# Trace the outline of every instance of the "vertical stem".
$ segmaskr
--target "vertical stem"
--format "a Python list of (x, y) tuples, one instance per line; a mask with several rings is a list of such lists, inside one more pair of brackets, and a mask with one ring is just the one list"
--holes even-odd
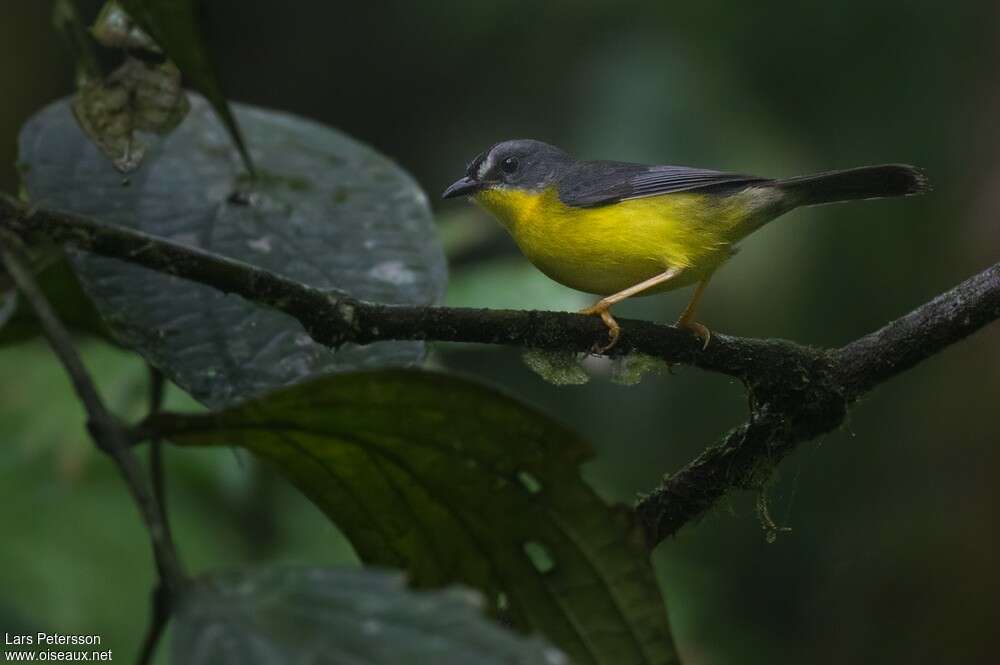
[[(160, 509), (168, 539), (172, 539), (172, 534), (166, 497), (165, 474), (163, 464), (164, 448), (160, 437), (154, 436), (150, 442), (149, 464), (153, 495)], [(149, 405), (148, 413), (152, 416), (161, 410), (164, 395), (165, 379), (161, 371), (148, 364), (150, 386)]]
[(171, 602), (170, 593), (160, 584), (153, 590), (150, 622), (137, 658), (137, 665), (148, 665), (151, 661), (171, 613)]
[[(130, 448), (126, 429), (107, 409), (92, 379), (77, 352), (70, 334), (61, 322), (29, 270), (18, 238), (3, 233), (0, 237), (0, 259), (24, 298), (34, 311), (50, 345), (66, 370), (87, 414), (87, 428), (96, 445), (110, 456), (118, 467), (138, 507), (150, 537), (156, 566), (160, 576), (160, 585), (154, 595), (154, 604), (165, 609), (158, 612), (162, 624), (168, 615), (170, 598), (183, 582), (184, 575), (160, 506), (150, 489), (140, 464)], [(152, 633), (157, 635), (162, 626)]]

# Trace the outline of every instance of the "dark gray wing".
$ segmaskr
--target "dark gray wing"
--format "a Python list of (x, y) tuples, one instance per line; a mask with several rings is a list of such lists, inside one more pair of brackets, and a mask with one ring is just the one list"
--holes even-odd
[(749, 175), (677, 166), (650, 166), (619, 162), (592, 161), (575, 163), (560, 179), (557, 185), (561, 202), (574, 207), (593, 207), (625, 200), (685, 191), (693, 191), (738, 189), (754, 184), (769, 182), (768, 179)]

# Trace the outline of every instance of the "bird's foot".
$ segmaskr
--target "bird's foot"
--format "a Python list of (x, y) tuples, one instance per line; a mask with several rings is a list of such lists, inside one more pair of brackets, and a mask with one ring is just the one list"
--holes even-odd
[(676, 327), (686, 330), (694, 334), (703, 342), (702, 346), (702, 350), (707, 349), (712, 335), (711, 331), (704, 325), (698, 322), (690, 320), (685, 320), (683, 317), (676, 322)]
[(592, 306), (579, 311), (578, 313), (586, 315), (598, 315), (608, 328), (608, 343), (603, 345), (596, 341), (591, 351), (599, 355), (607, 353), (610, 349), (614, 347), (620, 336), (621, 328), (610, 312), (610, 305), (601, 300)]

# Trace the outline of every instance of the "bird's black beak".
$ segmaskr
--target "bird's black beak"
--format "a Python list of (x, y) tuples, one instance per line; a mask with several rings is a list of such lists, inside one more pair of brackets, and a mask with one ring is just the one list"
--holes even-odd
[(442, 194), (442, 198), (446, 199), (470, 195), (482, 189), (484, 185), (478, 181), (468, 177), (463, 177), (449, 186)]

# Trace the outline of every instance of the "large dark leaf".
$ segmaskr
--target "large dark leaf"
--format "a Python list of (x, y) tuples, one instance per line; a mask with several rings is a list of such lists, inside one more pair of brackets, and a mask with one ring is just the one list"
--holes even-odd
[(484, 618), (476, 594), (458, 589), (416, 592), (406, 590), (401, 575), (357, 569), (292, 568), (288, 567), (210, 575), (197, 581), (180, 608), (174, 628), (171, 661), (177, 665), (439, 665), (566, 665), (566, 656), (539, 640), (521, 637)]
[(118, 0), (129, 14), (156, 42), (187, 78), (209, 101), (223, 122), (232, 139), (237, 146), (248, 170), (253, 171), (253, 164), (241, 134), (239, 125), (227, 102), (209, 57), (201, 32), (197, 16), (195, 0)]
[[(28, 122), (20, 137), (20, 160), (27, 165), (24, 184), (35, 204), (89, 215), (252, 263), (317, 287), (340, 289), (360, 298), (381, 302), (426, 304), (437, 301), (443, 290), (447, 273), (425, 195), (407, 174), (377, 152), (330, 128), (284, 114), (243, 106), (235, 107), (263, 171), (254, 186), (247, 181), (222, 127), (203, 98), (192, 97), (192, 111), (180, 127), (152, 148), (142, 167), (126, 182), (79, 129), (65, 100), (47, 107)], [(424, 346), (416, 342), (392, 342), (333, 351), (314, 343), (294, 319), (206, 287), (106, 258), (77, 253), (73, 263), (85, 287), (118, 337), (200, 400), (216, 407), (315, 375), (337, 370), (411, 364), (422, 358)]]
[(458, 582), (480, 589), (495, 603), (494, 610), (522, 628), (541, 631), (579, 664), (650, 665), (676, 662), (662, 600), (642, 539), (627, 509), (608, 507), (581, 479), (578, 466), (591, 454), (583, 440), (536, 412), (496, 392), (458, 378), (420, 372), (384, 371), (324, 378), (284, 390), (219, 413), (187, 416), (166, 415), (148, 423), (181, 445), (242, 446), (279, 468), (341, 528), (365, 562), (407, 569), (418, 585), (435, 586)]
[[(50, 303), (54, 306), (62, 322), (73, 332), (103, 337), (110, 335), (90, 300), (84, 293), (75, 275), (64, 258), (60, 257), (35, 277)], [(30, 306), (17, 296), (16, 291), (0, 277), (0, 346), (25, 341), (41, 334), (41, 329)]]

